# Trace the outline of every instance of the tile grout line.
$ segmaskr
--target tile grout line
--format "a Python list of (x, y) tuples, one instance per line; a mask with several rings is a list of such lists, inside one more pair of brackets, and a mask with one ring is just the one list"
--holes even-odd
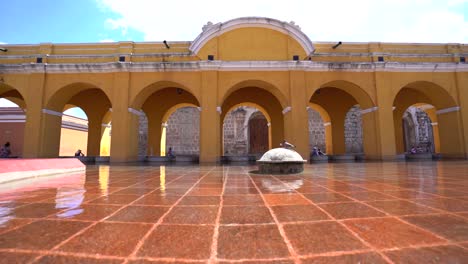
[(263, 201), (265, 206), (266, 206), (272, 216), (273, 220), (274, 220), (280, 234), (287, 247), (288, 251), (296, 264), (298, 264), (302, 263), (300, 258), (296, 251), (294, 249), (291, 242), (290, 241), (287, 236), (282, 224), (281, 223), (278, 219), (276, 215), (271, 207), (267, 202), (266, 199), (257, 184), (252, 178), (252, 177), (249, 172), (247, 175), (257, 190)]
[[(305, 199), (312, 205), (313, 205), (328, 216), (329, 217), (334, 220), (340, 225), (350, 232), (351, 233), (365, 245), (380, 255), (383, 259), (389, 263), (394, 264), (394, 262), (392, 261), (385, 255), (376, 248), (374, 247), (363, 239), (356, 233), (349, 228), (343, 223), (339, 221), (334, 217), (322, 208), (316, 205), (311, 201), (304, 196), (303, 194), (293, 190)], [(326, 188), (326, 189), (330, 190), (327, 188)]]
[(210, 256), (208, 263), (215, 263), (217, 262), (218, 250), (218, 244), (219, 232), (221, 215), (224, 202), (223, 197), (229, 175), (229, 166), (228, 169), (225, 176), (224, 173), (225, 173), (223, 170), (223, 185), (220, 197), (220, 201), (218, 210), (216, 218), (215, 224), (212, 241)]
[[(138, 198), (133, 201), (122, 206), (122, 207), (118, 209), (114, 212), (98, 221), (96, 221), (88, 226), (84, 228), (68, 238), (64, 240), (52, 248), (50, 251), (55, 251), (63, 245), (70, 241), (74, 238), (84, 233), (85, 232), (98, 224), (103, 222), (116, 214), (122, 210), (130, 206), (150, 193), (147, 193)], [(30, 263), (34, 263), (44, 256), (45, 255), (40, 255), (30, 262)], [(184, 176), (182, 176), (182, 175), (169, 182), (172, 182)], [(61, 212), (66, 210), (68, 209), (63, 209), (65, 210), (58, 211)], [(136, 184), (129, 185), (132, 186), (139, 183), (134, 183)], [(160, 188), (157, 188), (153, 191), (155, 191)], [(46, 220), (53, 220), (51, 219), (43, 219)], [(53, 215), (52, 213), (50, 216)], [(54, 213), (55, 214), (58, 212)]]
[[(389, 217), (406, 224), (426, 233), (428, 233), (436, 237), (441, 240), (445, 241), (448, 244), (449, 240), (421, 227), (418, 226), (408, 222), (404, 220), (397, 216), (393, 215), (371, 205), (366, 203), (363, 201), (358, 200), (353, 197), (348, 195), (345, 193), (341, 192), (340, 194), (350, 199), (355, 202), (356, 202), (365, 206), (367, 206), (379, 212), (383, 213)], [(362, 218), (352, 218), (355, 219), (365, 219), (361, 217)], [(347, 219), (340, 219), (340, 222), (345, 220)], [(406, 200), (404, 199), (397, 199), (400, 200)], [(304, 197), (304, 198), (308, 199), (305, 197)]]
[(121, 264), (125, 264), (127, 263), (132, 259), (136, 258), (136, 255), (141, 247), (142, 247), (144, 243), (151, 234), (163, 221), (166, 216), (171, 212), (174, 207), (178, 205), (183, 198), (187, 196), (188, 193), (194, 189), (197, 184), (210, 173), (213, 169), (211, 169), (208, 171), (200, 178), (195, 182), (193, 184), (171, 207), (159, 218), (157, 222), (153, 224), (153, 225), (147, 232), (140, 240), (135, 247), (133, 251), (130, 255), (126, 257), (125, 261)]
[[(396, 219), (398, 221), (402, 222), (415, 228), (426, 233), (428, 233), (448, 243), (450, 241), (430, 231), (418, 226), (404, 220), (400, 217), (395, 215), (390, 214), (385, 211), (375, 207), (362, 201), (360, 201), (351, 196), (347, 195), (343, 192), (342, 195), (347, 197), (358, 203), (362, 204), (387, 215), (388, 217)], [(340, 219), (343, 221), (346, 219)], [(404, 199), (398, 199), (401, 200), (406, 200)], [(360, 219), (358, 218), (353, 218), (356, 219)]]
[[(34, 254), (55, 255), (84, 258), (101, 259), (112, 259), (125, 260), (125, 257), (116, 256), (112, 255), (92, 254), (73, 252), (52, 251), (48, 250), (41, 250), (19, 249), (0, 249), (0, 252), (19, 253)], [(311, 258), (323, 256), (336, 256), (358, 254), (360, 253), (375, 252), (371, 249), (361, 249), (363, 250), (341, 251), (335, 251), (323, 253), (302, 255), (300, 257), (301, 259), (306, 258)], [(382, 251), (387, 252), (402, 250), (407, 249), (420, 249), (436, 247), (441, 246), (454, 246), (458, 247), (467, 248), (457, 243), (451, 243), (447, 244), (443, 243), (439, 243), (431, 245), (408, 246), (395, 248), (390, 248)], [(237, 260), (219, 258), (218, 261), (236, 262), (249, 261), (262, 261), (285, 260), (291, 260), (291, 258), (283, 257), (276, 258), (266, 258), (244, 259), (235, 259)], [(142, 260), (165, 261), (173, 261), (175, 258), (170, 258), (162, 257), (158, 258), (150, 257), (138, 257), (135, 259)], [(202, 262), (206, 260), (182, 259), (177, 258), (178, 261), (193, 262)]]

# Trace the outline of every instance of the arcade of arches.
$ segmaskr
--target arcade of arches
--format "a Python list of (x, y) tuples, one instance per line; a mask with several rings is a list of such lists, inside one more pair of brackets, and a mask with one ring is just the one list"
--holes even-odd
[[(435, 152), (446, 158), (466, 158), (468, 154), (468, 64), (464, 63), (468, 52), (467, 44), (345, 43), (333, 49), (335, 43), (311, 41), (296, 24), (260, 17), (246, 17), (215, 24), (209, 22), (195, 40), (184, 42), (168, 42), (169, 49), (162, 42), (144, 43), (126, 41), (114, 43), (4, 45), (8, 51), (0, 53), (0, 98), (5, 98), (19, 105), (26, 112), (24, 130), (28, 132), (23, 141), (22, 157), (55, 157), (59, 155), (62, 112), (71, 107), (81, 107), (88, 117), (87, 153), (91, 156), (100, 156), (103, 136), (111, 126), (110, 153), (111, 163), (137, 160), (139, 155), (164, 155), (168, 146), (173, 146), (176, 152), (199, 155), (201, 162), (216, 162), (223, 154), (258, 153), (278, 145), (284, 139), (296, 145), (298, 153), (308, 158), (311, 146), (317, 145), (330, 154), (360, 153), (367, 159), (392, 159), (416, 145), (426, 151)], [(146, 126), (140, 126), (142, 118), (147, 120)]]

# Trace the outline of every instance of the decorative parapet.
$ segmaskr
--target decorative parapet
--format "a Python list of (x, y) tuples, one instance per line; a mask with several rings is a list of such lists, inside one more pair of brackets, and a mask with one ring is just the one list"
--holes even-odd
[(203, 26), (202, 33), (190, 44), (189, 50), (196, 54), (197, 54), (206, 43), (213, 38), (233, 29), (251, 27), (258, 27), (269, 28), (281, 32), (290, 36), (296, 40), (302, 46), (308, 56), (314, 52), (314, 47), (311, 41), (300, 29), (300, 27), (293, 22), (284, 22), (274, 19), (262, 17), (244, 17), (242, 18), (238, 18), (222, 23), (218, 23), (214, 24), (210, 22)]

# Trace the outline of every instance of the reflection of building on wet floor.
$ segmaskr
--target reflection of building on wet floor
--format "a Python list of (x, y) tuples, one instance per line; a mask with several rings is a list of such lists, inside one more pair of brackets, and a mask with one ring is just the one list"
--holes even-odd
[(301, 187), (303, 185), (303, 181), (302, 179), (294, 180), (289, 180), (285, 183), (281, 182), (277, 180), (269, 179), (262, 179), (262, 187), (263, 187), (269, 190), (273, 193), (281, 193), (292, 192), (297, 189)]
[(386, 259), (396, 263), (413, 261), (415, 256), (425, 264), (436, 258), (440, 263), (463, 263), (466, 258), (466, 237), (468, 204), (464, 199), (467, 193), (461, 186), (468, 186), (468, 164), (463, 161), (443, 161), (435, 163), (406, 163), (404, 167), (398, 162), (376, 163), (306, 165), (302, 174), (274, 176), (249, 173), (251, 166), (88, 166), (86, 173), (48, 176), (26, 181), (18, 181), (9, 189), (0, 184), (0, 254), (7, 263), (23, 262), (56, 263), (90, 263), (107, 261), (172, 262), (258, 262), (273, 263), (279, 260), (290, 263), (320, 260), (327, 263), (348, 262), (350, 256), (359, 262), (385, 263)]

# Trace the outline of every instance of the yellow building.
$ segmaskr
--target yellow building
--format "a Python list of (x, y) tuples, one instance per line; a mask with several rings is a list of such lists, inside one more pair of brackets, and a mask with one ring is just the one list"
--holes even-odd
[(468, 153), (468, 65), (464, 62), (468, 54), (468, 45), (462, 44), (357, 43), (312, 42), (297, 25), (268, 18), (246, 17), (215, 24), (208, 23), (195, 40), (184, 42), (130, 42), (75, 44), (5, 45), (7, 52), (0, 53), (0, 96), (15, 102), (27, 111), (23, 153), (25, 157), (55, 157), (59, 155), (61, 117), (64, 110), (77, 105), (86, 112), (89, 122), (87, 155), (99, 156), (102, 136), (107, 125), (112, 122), (110, 155), (113, 162), (137, 160), (138, 118), (143, 111), (148, 118), (148, 143), (151, 149), (159, 150), (164, 142), (164, 125), (172, 112), (181, 107), (194, 106), (200, 110), (200, 162), (216, 162), (222, 154), (222, 126), (224, 117), (230, 110), (242, 105), (253, 106), (262, 111), (268, 121), (269, 147), (275, 147), (284, 139), (295, 144), (302, 157), (309, 157), (307, 109), (312, 108), (319, 112), (326, 125), (327, 152), (334, 154), (344, 153), (344, 117), (348, 110), (357, 103), (361, 107), (364, 151), (366, 159), (392, 159), (404, 150), (402, 115), (408, 107), (421, 104), (432, 120), (435, 150), (447, 158), (466, 158)]

